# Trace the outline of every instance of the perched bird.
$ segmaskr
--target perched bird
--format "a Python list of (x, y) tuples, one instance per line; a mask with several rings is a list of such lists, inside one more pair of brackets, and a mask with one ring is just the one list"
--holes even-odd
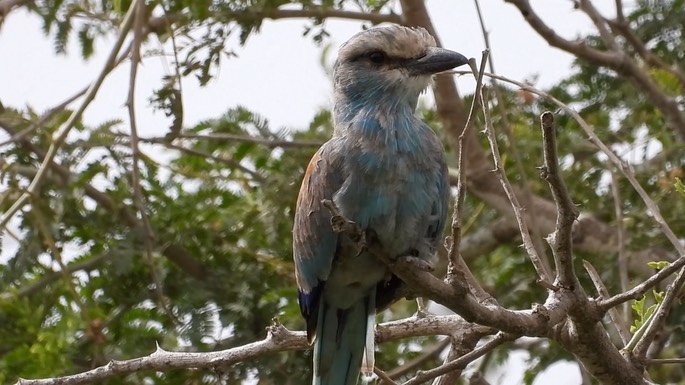
[(293, 247), (300, 308), (306, 322), (309, 343), (315, 339), (313, 385), (352, 385), (357, 383), (361, 367), (365, 374), (372, 374), (375, 313), (395, 301), (402, 282), (377, 258), (342, 238), (344, 234), (335, 233), (331, 223), (331, 213), (321, 202), (326, 199), (335, 203), (342, 216), (356, 223), (363, 232), (372, 232), (386, 255), (391, 258), (411, 256), (430, 261), (441, 236), (447, 216), (449, 192), (448, 175), (443, 146), (434, 132), (414, 115), (418, 98), (430, 83), (431, 75), (468, 63), (463, 55), (437, 47), (434, 39), (424, 28), (390, 27), (370, 29), (359, 33), (341, 46), (334, 70), (334, 135), (315, 154), (308, 165), (298, 197), (293, 232)]

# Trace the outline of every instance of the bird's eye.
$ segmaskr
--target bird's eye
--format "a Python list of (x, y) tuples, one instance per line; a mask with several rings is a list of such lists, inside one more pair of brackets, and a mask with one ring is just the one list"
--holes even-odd
[(374, 51), (369, 54), (368, 57), (371, 62), (377, 64), (383, 64), (386, 60), (386, 54), (380, 51)]

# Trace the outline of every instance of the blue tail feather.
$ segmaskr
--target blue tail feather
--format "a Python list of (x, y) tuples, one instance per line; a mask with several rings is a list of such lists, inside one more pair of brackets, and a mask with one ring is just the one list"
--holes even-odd
[(370, 296), (362, 299), (347, 309), (340, 309), (328, 303), (322, 298), (318, 314), (316, 333), (316, 341), (314, 349), (314, 374), (313, 385), (356, 385), (359, 377), (366, 341), (368, 318), (376, 312), (372, 297), (376, 294), (371, 292)]

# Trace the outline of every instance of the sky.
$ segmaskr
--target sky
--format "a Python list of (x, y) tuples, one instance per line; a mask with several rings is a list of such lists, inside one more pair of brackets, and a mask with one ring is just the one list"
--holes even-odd
[[(219, 75), (205, 87), (200, 87), (194, 78), (183, 79), (185, 127), (191, 126), (205, 119), (217, 117), (231, 107), (243, 106), (268, 118), (274, 129), (286, 128), (296, 130), (307, 126), (310, 120), (321, 107), (329, 107), (332, 102), (330, 81), (321, 66), (321, 47), (302, 35), (306, 22), (291, 20), (264, 22), (259, 34), (253, 35), (242, 48), (234, 38), (230, 43), (238, 58), (223, 61)], [(4, 106), (20, 108), (29, 106), (40, 113), (60, 103), (93, 81), (102, 67), (114, 38), (99, 42), (95, 48), (95, 56), (87, 61), (81, 59), (76, 41), (70, 42), (67, 56), (55, 56), (52, 41), (42, 33), (40, 20), (21, 9), (11, 13), (0, 28), (0, 101)], [(535, 85), (543, 88), (553, 84), (570, 73), (573, 57), (550, 47), (529, 27), (515, 8), (501, 1), (488, 0), (481, 2), (495, 66), (499, 74), (518, 80), (538, 79)], [(444, 47), (478, 59), (485, 46), (473, 1), (429, 0), (427, 4), (434, 24)], [(140, 69), (136, 95), (139, 132), (141, 136), (160, 136), (167, 132), (170, 122), (163, 114), (153, 112), (147, 102), (153, 89), (161, 86), (161, 75), (169, 74), (170, 62), (165, 58), (151, 57), (146, 59)], [(122, 65), (105, 80), (99, 93), (84, 115), (86, 125), (95, 125), (116, 118), (127, 120), (125, 105), (130, 66)], [(572, 1), (532, 0), (534, 8), (565, 38), (574, 38), (592, 29), (590, 20), (574, 9)], [(568, 385), (581, 383), (576, 364), (562, 362), (555, 365), (536, 381), (536, 385), (553, 384)], [(332, 20), (327, 23), (331, 47), (336, 48), (360, 29), (360, 22)], [(494, 384), (521, 384), (523, 363), (527, 355), (516, 353), (506, 370), (488, 379)], [(475, 83), (466, 76), (458, 79), (460, 93), (471, 93)], [(598, 1), (596, 5), (608, 16), (613, 16), (612, 1)], [(153, 39), (146, 48), (161, 49), (161, 44)], [(11, 250), (6, 243), (2, 254), (7, 255)], [(0, 142), (8, 137), (0, 134)]]
[[(202, 89), (193, 77), (183, 80), (185, 125), (193, 125), (205, 119), (218, 116), (231, 107), (241, 105), (267, 117), (275, 128), (297, 129), (306, 126), (319, 108), (331, 105), (331, 84), (320, 64), (321, 49), (308, 38), (303, 38), (304, 22), (295, 20), (265, 21), (259, 34), (251, 36), (245, 47), (239, 47), (235, 38), (231, 43), (238, 58), (223, 61), (218, 77)], [(95, 57), (85, 62), (80, 59), (78, 45), (72, 40), (67, 56), (55, 56), (52, 41), (42, 33), (40, 19), (21, 11), (13, 11), (0, 29), (0, 101), (7, 106), (22, 107), (28, 105), (39, 111), (43, 111), (67, 98), (91, 82), (101, 69), (113, 39), (97, 44)], [(550, 47), (528, 26), (515, 8), (501, 1), (482, 1), (485, 22), (489, 32), (494, 63), (499, 73), (518, 80), (538, 78), (537, 86), (549, 86), (569, 72), (572, 60), (570, 55)], [(434, 0), (428, 2), (429, 10), (444, 47), (460, 52), (466, 56), (479, 58), (485, 46), (473, 3), (469, 1)], [(170, 121), (161, 113), (153, 113), (147, 102), (152, 90), (161, 85), (161, 74), (169, 74), (169, 61), (165, 58), (154, 57), (146, 59), (140, 70), (136, 96), (141, 135), (164, 135)], [(130, 66), (122, 65), (109, 76), (95, 100), (84, 115), (85, 123), (94, 125), (115, 117), (126, 118), (125, 103)], [(590, 20), (573, 9), (572, 1), (533, 1), (534, 6), (545, 19), (559, 21), (552, 24), (561, 36), (573, 38), (590, 29)], [(331, 46), (336, 48), (361, 28), (358, 22), (332, 20), (327, 23)], [(473, 81), (465, 77), (457, 81), (463, 94), (473, 90)], [(161, 48), (160, 44), (153, 40), (148, 48)]]

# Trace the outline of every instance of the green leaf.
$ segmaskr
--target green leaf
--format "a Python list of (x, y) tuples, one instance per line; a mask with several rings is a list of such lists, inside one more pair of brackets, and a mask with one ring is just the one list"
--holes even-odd
[(647, 263), (648, 265), (649, 266), (655, 269), (660, 270), (669, 265), (670, 265), (670, 262), (666, 261), (652, 261)]

